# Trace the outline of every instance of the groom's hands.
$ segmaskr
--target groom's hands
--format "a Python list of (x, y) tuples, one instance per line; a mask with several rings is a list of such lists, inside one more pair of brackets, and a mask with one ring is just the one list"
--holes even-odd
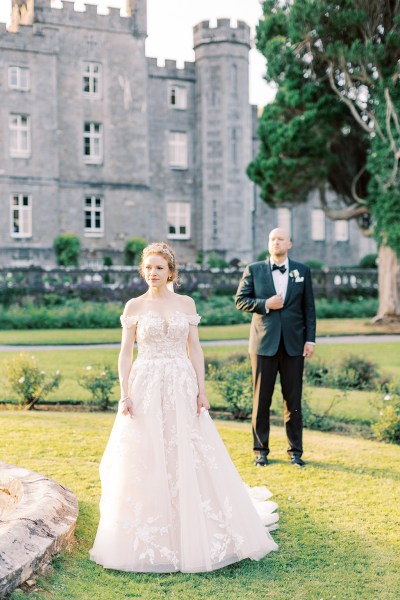
[(266, 308), (269, 310), (279, 310), (283, 308), (284, 304), (282, 294), (277, 294), (267, 299), (266, 304)]

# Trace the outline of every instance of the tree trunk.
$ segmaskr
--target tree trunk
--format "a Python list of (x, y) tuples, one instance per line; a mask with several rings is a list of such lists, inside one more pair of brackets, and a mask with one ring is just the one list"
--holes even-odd
[(400, 320), (400, 266), (395, 252), (389, 247), (382, 244), (379, 249), (378, 264), (379, 307), (377, 316), (373, 320), (373, 322), (379, 322), (396, 320)]

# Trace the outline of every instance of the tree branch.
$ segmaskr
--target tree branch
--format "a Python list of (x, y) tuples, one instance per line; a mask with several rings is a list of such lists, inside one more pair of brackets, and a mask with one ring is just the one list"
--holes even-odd
[(361, 198), (357, 193), (356, 188), (358, 182), (361, 176), (362, 176), (366, 169), (366, 163), (355, 176), (352, 181), (351, 186), (351, 190), (352, 196), (356, 203), (360, 204), (361, 205), (366, 205), (366, 201)]
[(328, 73), (329, 79), (332, 90), (337, 94), (341, 101), (343, 101), (348, 107), (353, 116), (357, 122), (362, 128), (365, 131), (370, 135), (372, 133), (370, 128), (361, 118), (352, 101), (342, 94), (335, 84), (333, 73), (333, 64), (330, 60), (329, 63)]
[(325, 192), (324, 190), (320, 189), (320, 199), (321, 207), (324, 212), (330, 219), (335, 220), (350, 220), (361, 216), (366, 214), (370, 214), (369, 209), (365, 205), (361, 206), (357, 203), (351, 205), (342, 209), (336, 209), (330, 208), (326, 199)]

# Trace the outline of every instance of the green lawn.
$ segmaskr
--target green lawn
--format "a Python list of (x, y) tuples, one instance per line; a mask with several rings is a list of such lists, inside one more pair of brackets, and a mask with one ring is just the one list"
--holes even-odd
[[(47, 397), (50, 402), (65, 401), (80, 401), (89, 400), (90, 394), (78, 385), (77, 380), (80, 371), (88, 365), (101, 364), (107, 363), (116, 366), (118, 353), (118, 349), (107, 349), (103, 348), (66, 350), (61, 348), (57, 350), (41, 350), (34, 353), (42, 369), (49, 371), (61, 370), (63, 379), (59, 389), (54, 391)], [(340, 391), (323, 388), (308, 388), (308, 395), (311, 408), (319, 414), (325, 411), (334, 395), (343, 398), (332, 410), (332, 416), (355, 422), (359, 421), (363, 422), (376, 419), (377, 414), (372, 402), (375, 397), (375, 392), (359, 391), (353, 391), (344, 396)], [(399, 377), (400, 371), (400, 359), (399, 344), (393, 343), (373, 343), (369, 344), (320, 345), (317, 348), (317, 355), (329, 362), (338, 361), (344, 356), (352, 353), (362, 355), (375, 361), (383, 373)], [(245, 344), (236, 346), (217, 346), (204, 348), (206, 361), (212, 357), (224, 358), (235, 353), (248, 353)], [(4, 372), (4, 362), (19, 353), (0, 353), (0, 401), (17, 400), (16, 396), (9, 389), (6, 382)], [(207, 382), (207, 388), (211, 405), (220, 407), (224, 405), (224, 399), (219, 395), (212, 382)], [(278, 389), (273, 402), (273, 407), (279, 415), (282, 411), (281, 398)], [(118, 384), (113, 397), (118, 398)]]
[(30, 413), (4, 412), (0, 415), (2, 431), (2, 460), (47, 474), (73, 490), (79, 499), (80, 511), (76, 533), (76, 543), (54, 563), (54, 571), (50, 576), (38, 581), (40, 591), (25, 596), (22, 592), (13, 592), (10, 600), (46, 600), (104, 600), (173, 598), (179, 600), (226, 600), (267, 598), (273, 600), (394, 600), (400, 597), (399, 571), (400, 557), (398, 490), (400, 475), (400, 447), (317, 432), (305, 431), (305, 445), (308, 465), (303, 471), (292, 468), (285, 457), (286, 443), (282, 428), (272, 428), (271, 465), (264, 470), (252, 467), (250, 426), (231, 423), (218, 423), (219, 430), (245, 482), (251, 485), (268, 484), (279, 506), (280, 529), (273, 534), (281, 549), (257, 563), (247, 560), (210, 574), (140, 574), (105, 571), (87, 559), (97, 525), (99, 492), (98, 465), (113, 422), (113, 415), (74, 413)]
[[(118, 343), (121, 338), (121, 328), (114, 329), (78, 329), (34, 330), (6, 330), (0, 332), (0, 344), (24, 345), (57, 344), (85, 344)], [(400, 325), (374, 325), (367, 319), (319, 319), (317, 323), (317, 335), (322, 336), (370, 334), (381, 334), (400, 333)], [(205, 341), (220, 340), (247, 339), (249, 334), (249, 324), (241, 324), (237, 325), (199, 327), (200, 338)]]

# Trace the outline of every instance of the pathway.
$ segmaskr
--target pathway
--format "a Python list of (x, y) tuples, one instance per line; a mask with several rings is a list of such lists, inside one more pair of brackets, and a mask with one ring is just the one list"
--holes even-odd
[[(86, 344), (44, 345), (0, 345), (0, 352), (25, 352), (45, 350), (68, 350), (91, 349), (99, 349), (103, 348), (118, 349), (120, 346), (119, 342), (118, 343)], [(362, 344), (371, 343), (396, 343), (400, 342), (400, 333), (393, 335), (365, 335), (343, 336), (321, 337), (316, 338), (317, 344), (351, 344), (358, 343)], [(201, 341), (202, 346), (227, 346), (248, 345), (248, 339), (239, 339), (237, 340), (217, 340)]]

